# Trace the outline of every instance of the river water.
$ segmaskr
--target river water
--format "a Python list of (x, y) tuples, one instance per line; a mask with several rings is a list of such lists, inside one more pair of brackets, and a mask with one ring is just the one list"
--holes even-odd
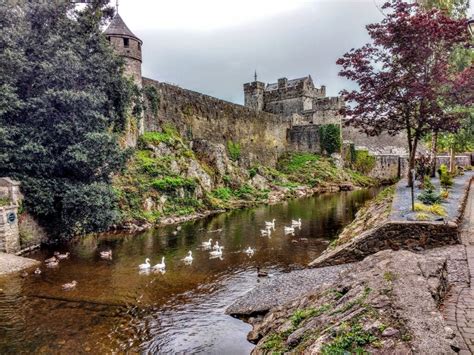
[[(224, 314), (225, 308), (234, 300), (257, 284), (256, 266), (268, 269), (272, 275), (303, 267), (322, 252), (342, 228), (352, 220), (359, 207), (377, 193), (375, 189), (321, 195), (288, 201), (276, 205), (238, 210), (183, 224), (181, 230), (176, 233), (176, 226), (165, 227), (138, 234), (110, 234), (88, 237), (57, 249), (44, 249), (29, 256), (41, 260), (51, 256), (55, 250), (71, 252), (70, 257), (51, 270), (43, 266), (41, 275), (30, 274), (26, 277), (14, 276), (0, 278), (0, 353), (38, 352), (57, 353), (152, 352), (236, 354), (248, 354), (254, 346), (245, 340), (251, 326)], [(153, 265), (159, 262), (165, 255), (166, 273), (139, 273), (138, 266), (148, 257)], [(201, 247), (202, 242), (211, 238), (224, 246), (222, 259), (210, 259), (209, 253)], [(284, 234), (283, 226), (298, 218), (302, 218), (302, 225), (293, 236)], [(270, 237), (260, 235), (264, 222), (274, 218), (276, 222), (275, 230)], [(102, 260), (98, 252), (110, 249), (114, 252), (112, 260)], [(76, 289), (64, 291), (60, 285), (77, 280)], [(186, 265), (182, 260), (191, 249), (194, 259), (192, 265)], [(255, 254), (251, 257), (241, 252), (249, 246), (256, 249)]]

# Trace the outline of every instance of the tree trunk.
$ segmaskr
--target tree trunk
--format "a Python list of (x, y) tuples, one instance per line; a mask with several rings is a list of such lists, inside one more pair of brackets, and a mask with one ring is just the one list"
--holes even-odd
[(437, 163), (437, 150), (438, 132), (436, 131), (432, 133), (431, 151), (431, 155), (430, 153), (431, 159), (431, 165), (430, 170), (431, 168), (431, 174), (430, 172), (431, 177), (435, 177), (436, 173)]
[(418, 139), (417, 134), (415, 134), (412, 145), (410, 143), (411, 149), (409, 157), (409, 161), (408, 182), (408, 187), (412, 187), (414, 183), (415, 177), (412, 172), (415, 168), (416, 156), (417, 147)]
[(449, 172), (454, 173), (455, 171), (455, 161), (456, 163), (455, 152), (454, 147), (450, 147), (449, 152), (450, 150), (450, 159), (449, 168)]

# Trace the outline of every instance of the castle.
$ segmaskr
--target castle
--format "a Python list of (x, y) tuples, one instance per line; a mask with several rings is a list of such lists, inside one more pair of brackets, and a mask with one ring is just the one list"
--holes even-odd
[(326, 97), (326, 88), (323, 84), (320, 88), (316, 88), (310, 75), (300, 78), (288, 80), (286, 77), (278, 79), (277, 83), (266, 84), (257, 80), (257, 76), (255, 73), (255, 81), (244, 84), (245, 106), (258, 111), (263, 111), (291, 118), (294, 124), (341, 124), (341, 118), (337, 113), (344, 103), (340, 97)]
[[(320, 128), (326, 125), (336, 125), (340, 128), (342, 139), (346, 145), (352, 144), (384, 158), (377, 160), (378, 164), (372, 175), (376, 176), (381, 174), (385, 177), (399, 176), (400, 170), (400, 162), (399, 155), (405, 153), (405, 143), (402, 137), (368, 137), (351, 127), (346, 127), (339, 112), (344, 103), (340, 97), (326, 97), (326, 86), (316, 87), (310, 75), (296, 79), (279, 78), (275, 83), (266, 84), (257, 80), (256, 73), (254, 81), (243, 85), (245, 101), (244, 106), (229, 102), (142, 76), (142, 42), (127, 26), (118, 12), (104, 32), (104, 34), (117, 53), (125, 59), (125, 74), (132, 78), (139, 87), (153, 86), (157, 91), (159, 98), (159, 104), (156, 112), (146, 111), (139, 126), (137, 134), (147, 131), (159, 131), (163, 125), (172, 123), (193, 146), (208, 146), (218, 144), (226, 146), (230, 141), (239, 144), (242, 150), (242, 156), (240, 163), (244, 166), (263, 164), (274, 166), (279, 156), (288, 151), (323, 153), (320, 140)], [(136, 139), (126, 139), (129, 145), (136, 145)]]

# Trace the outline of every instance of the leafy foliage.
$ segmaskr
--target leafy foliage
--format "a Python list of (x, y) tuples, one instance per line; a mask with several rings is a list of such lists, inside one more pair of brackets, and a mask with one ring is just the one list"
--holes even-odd
[(158, 92), (155, 86), (148, 85), (144, 86), (143, 91), (144, 95), (148, 101), (147, 101), (149, 104), (149, 108), (154, 116), (156, 116), (158, 112), (159, 104), (159, 99)]
[(340, 151), (341, 147), (341, 130), (340, 125), (336, 124), (327, 124), (319, 126), (320, 145), (322, 151), (329, 155)]
[(321, 347), (321, 353), (325, 355), (343, 354), (350, 353), (364, 353), (362, 347), (375, 342), (378, 338), (363, 329), (361, 325), (357, 323), (351, 325), (347, 324), (343, 324), (336, 332), (336, 335), (334, 339)]
[(355, 159), (352, 165), (352, 167), (354, 170), (359, 172), (363, 174), (368, 174), (374, 168), (376, 163), (376, 159), (375, 156), (368, 154), (370, 153), (366, 150), (356, 150), (355, 153)]
[(22, 182), (26, 208), (41, 219), (45, 225), (54, 227), (58, 233), (66, 237), (75, 234), (104, 230), (119, 220), (115, 193), (110, 187), (111, 176), (122, 169), (129, 154), (118, 145), (119, 138), (130, 118), (130, 113), (138, 91), (131, 81), (123, 78), (123, 60), (115, 56), (102, 34), (101, 26), (113, 13), (106, 0), (95, 0), (80, 10), (68, 2), (16, 2), (14, 6), (7, 2), (0, 4), (0, 16), (2, 24), (0, 31), (0, 159), (0, 175), (14, 177)]
[(392, 135), (402, 131), (406, 131), (409, 150), (409, 172), (414, 168), (418, 143), (423, 136), (432, 131), (441, 132), (454, 132), (459, 126), (460, 119), (467, 114), (461, 110), (447, 109), (472, 103), (473, 97), (467, 93), (474, 84), (473, 67), (468, 67), (460, 73), (455, 72), (450, 57), (460, 45), (467, 45), (470, 41), (465, 18), (454, 19), (437, 9), (426, 11), (417, 5), (400, 0), (391, 0), (382, 7), (387, 10), (387, 15), (382, 22), (366, 26), (373, 41), (358, 49), (353, 49), (336, 62), (343, 67), (339, 75), (357, 83), (360, 90), (342, 91), (342, 96), (349, 104), (342, 112), (351, 117), (349, 123), (373, 136), (385, 131)]
[(234, 161), (238, 161), (240, 159), (241, 153), (241, 149), (240, 144), (230, 140), (228, 141), (227, 142), (227, 148), (229, 155), (230, 159)]
[(451, 174), (451, 173), (448, 172), (448, 169), (446, 165), (442, 164), (439, 169), (438, 171), (440, 179), (440, 184), (445, 188), (451, 187), (453, 184), (453, 178)]

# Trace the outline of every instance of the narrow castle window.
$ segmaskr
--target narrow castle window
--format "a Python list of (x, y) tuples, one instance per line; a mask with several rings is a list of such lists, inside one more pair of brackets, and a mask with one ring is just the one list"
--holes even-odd
[(141, 51), (141, 45), (139, 41), (138, 44), (138, 50)]
[(124, 38), (123, 40), (124, 44), (124, 47), (127, 48), (129, 47), (129, 39), (128, 38)]
[(108, 35), (107, 39), (110, 43), (111, 40), (110, 35), (109, 37)]

